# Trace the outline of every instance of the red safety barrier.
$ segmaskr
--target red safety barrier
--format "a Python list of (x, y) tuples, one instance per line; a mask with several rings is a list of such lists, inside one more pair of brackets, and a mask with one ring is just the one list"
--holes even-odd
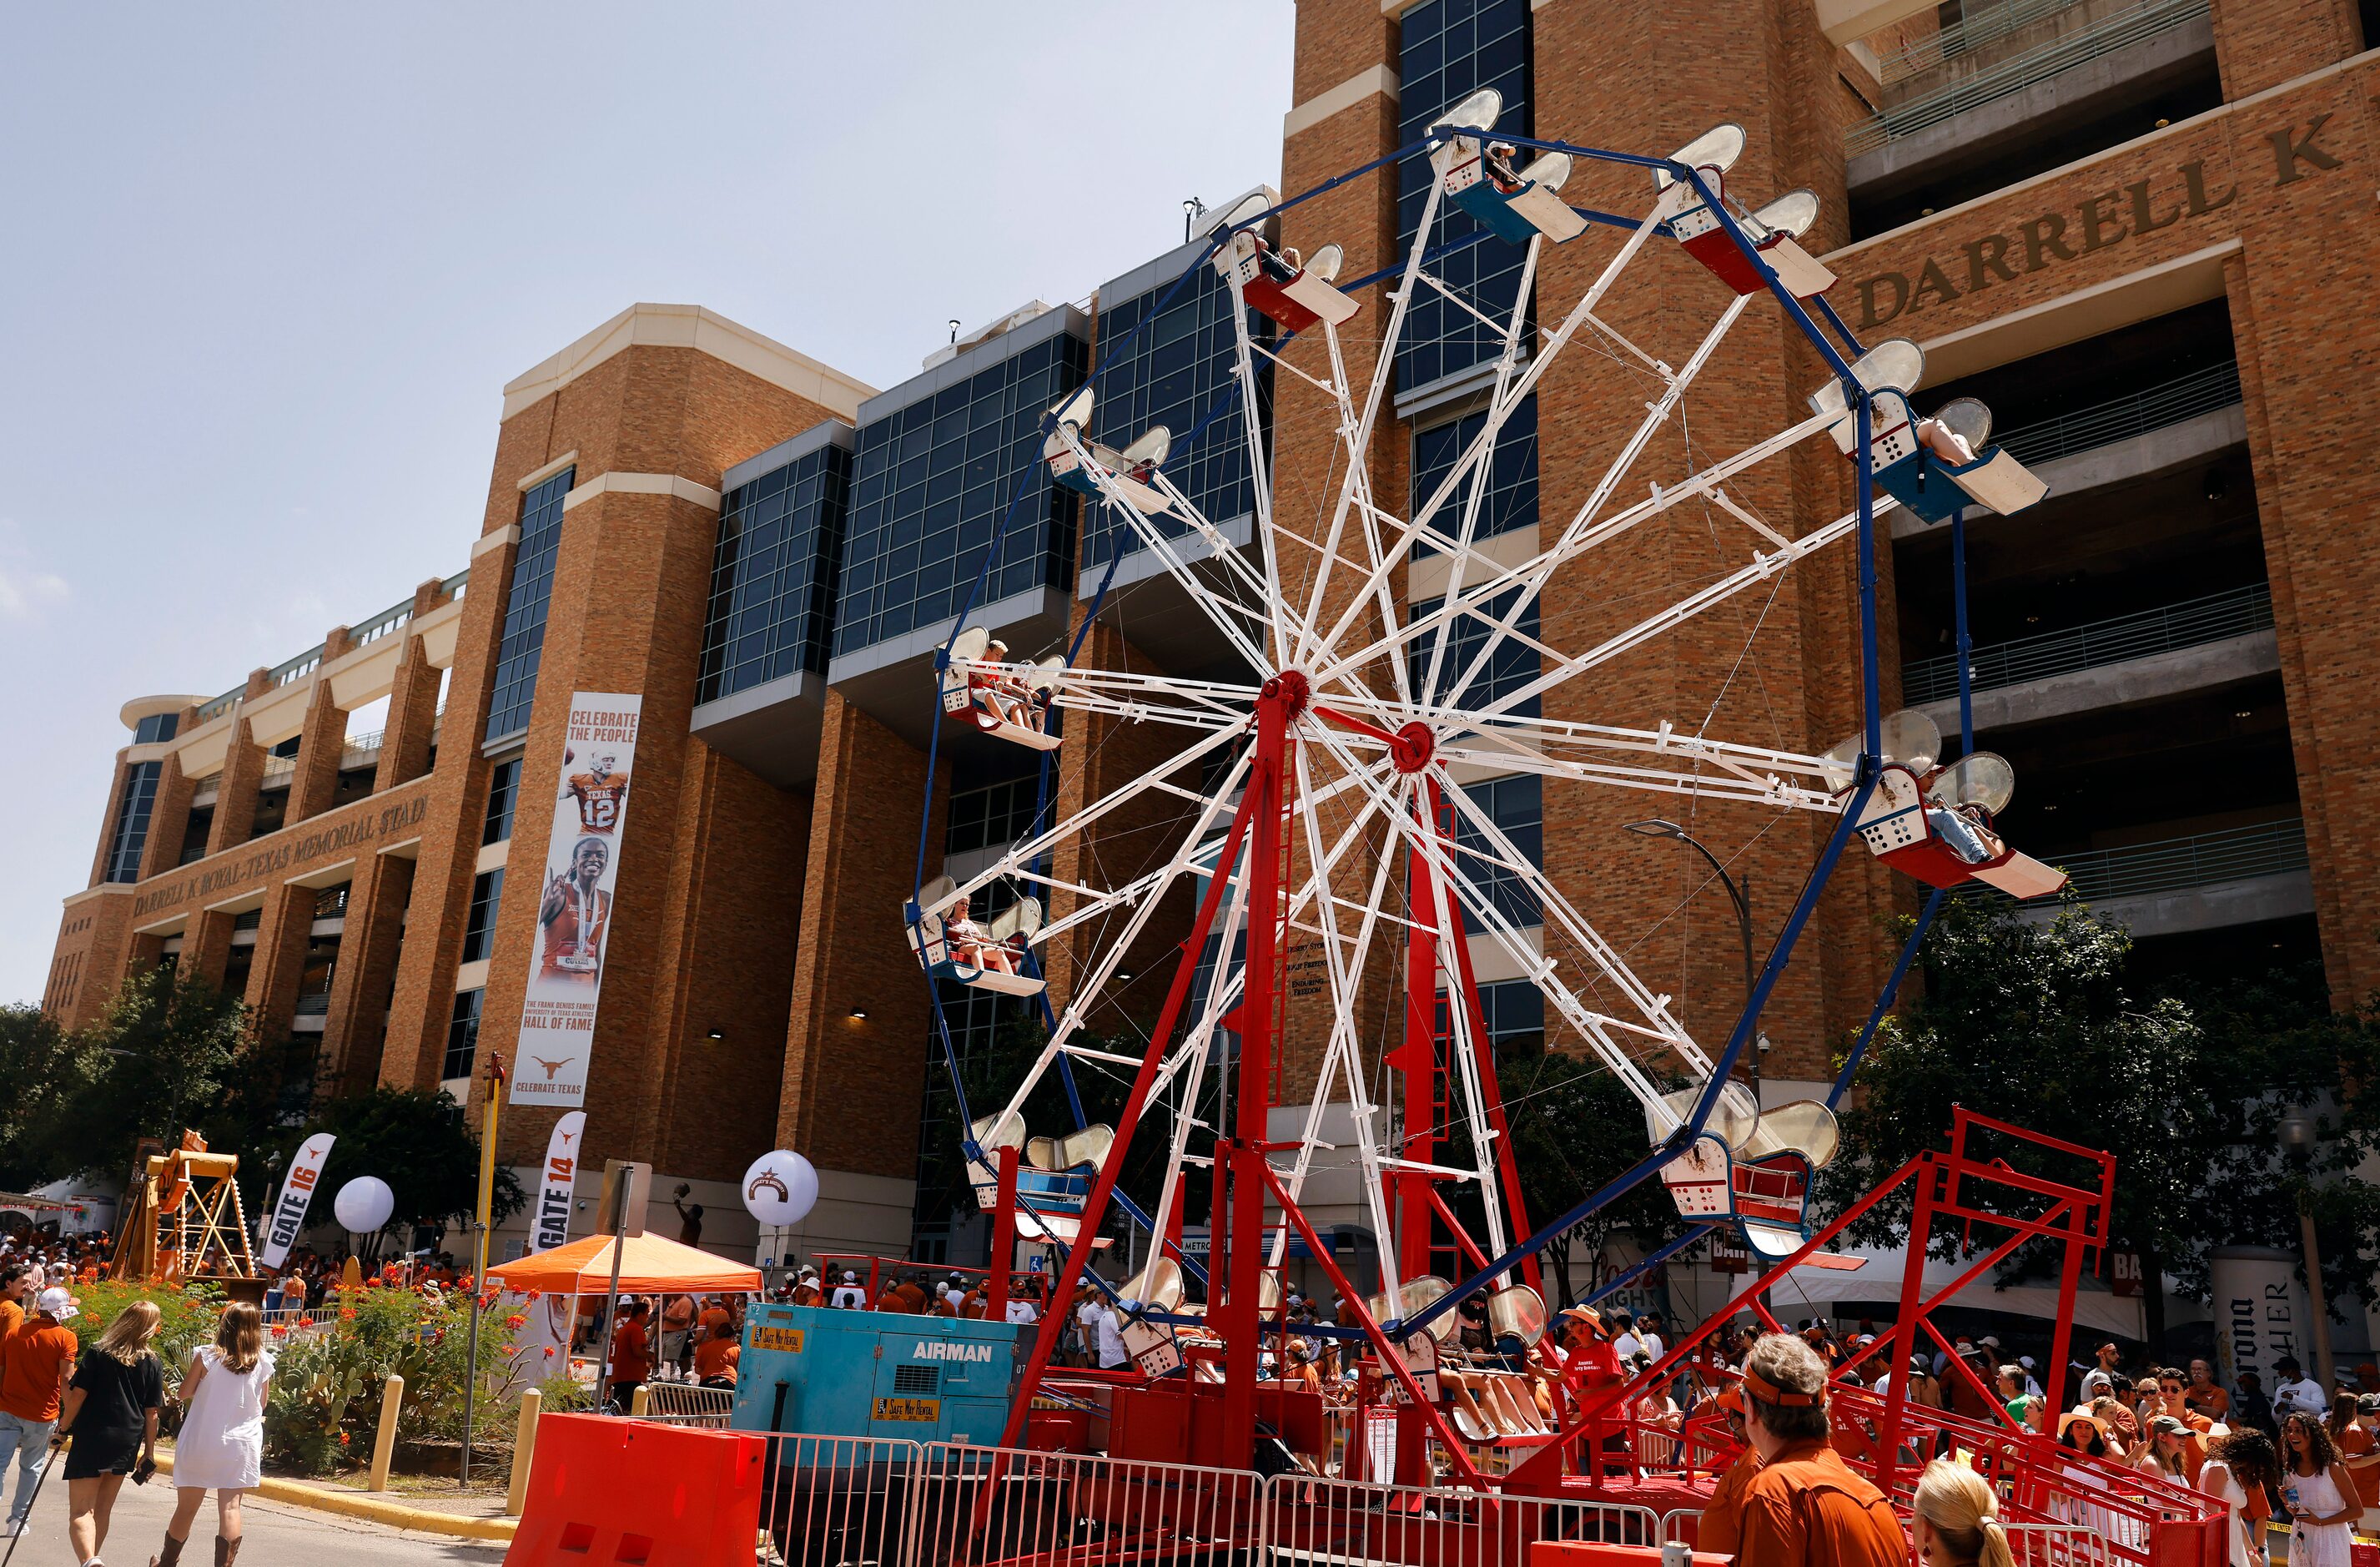
[(1673, 1548), (1670, 1555), (1659, 1546), (1633, 1546), (1585, 1541), (1542, 1541), (1530, 1546), (1527, 1567), (1661, 1567), (1666, 1561), (1675, 1567), (1724, 1567), (1732, 1560), (1728, 1556)]
[(592, 1564), (640, 1563), (647, 1567), (751, 1567), (759, 1524), (766, 1443), (759, 1435), (690, 1428), (594, 1415), (552, 1415), (540, 1421), (523, 1517), (504, 1558), (505, 1567), (589, 1567)]

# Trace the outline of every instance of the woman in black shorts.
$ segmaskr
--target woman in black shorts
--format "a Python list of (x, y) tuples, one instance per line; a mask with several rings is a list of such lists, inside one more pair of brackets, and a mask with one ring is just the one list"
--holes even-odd
[(69, 1538), (78, 1562), (95, 1563), (107, 1533), (112, 1506), (127, 1475), (153, 1470), (159, 1415), (164, 1394), (162, 1366), (149, 1347), (159, 1328), (162, 1313), (153, 1302), (140, 1301), (124, 1308), (96, 1342), (83, 1351), (66, 1394), (55, 1439), (73, 1439), (65, 1467), (70, 1510)]

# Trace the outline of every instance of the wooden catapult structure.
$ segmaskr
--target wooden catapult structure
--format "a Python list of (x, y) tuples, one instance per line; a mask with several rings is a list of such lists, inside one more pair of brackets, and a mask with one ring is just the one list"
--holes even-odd
[(130, 1184), (109, 1275), (113, 1280), (244, 1282), (260, 1277), (236, 1180), (237, 1155), (208, 1152), (204, 1137), (186, 1131), (177, 1148), (162, 1152), (144, 1143)]

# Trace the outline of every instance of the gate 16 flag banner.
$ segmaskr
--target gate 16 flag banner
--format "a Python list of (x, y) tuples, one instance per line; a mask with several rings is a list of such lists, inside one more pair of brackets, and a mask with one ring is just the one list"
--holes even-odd
[(306, 1213), (328, 1154), (335, 1139), (333, 1134), (318, 1133), (309, 1136), (299, 1147), (274, 1206), (261, 1258), (265, 1267), (277, 1269), (285, 1264), (288, 1253), (302, 1230)]
[[(577, 1107), (582, 1104), (606, 954), (620, 852), (631, 799), (633, 762), (641, 700), (638, 695), (574, 692), (536, 913), (535, 955), (526, 991), (510, 1098), (512, 1104)], [(524, 802), (518, 820), (535, 820)]]
[(533, 1225), (531, 1252), (543, 1252), (566, 1243), (573, 1199), (576, 1169), (580, 1158), (579, 1143), (586, 1119), (584, 1111), (575, 1111), (562, 1116), (551, 1136)]

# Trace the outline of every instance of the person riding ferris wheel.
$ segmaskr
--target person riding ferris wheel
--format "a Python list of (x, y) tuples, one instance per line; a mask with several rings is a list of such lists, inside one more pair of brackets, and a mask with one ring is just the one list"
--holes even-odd
[[(1723, 1224), (1771, 1257), (1801, 1245), (1810, 1176), (1834, 1155), (1840, 1095), (1763, 1109), (1736, 1074), (1763, 1003), (1848, 839), (1938, 891), (1974, 881), (2022, 898), (2057, 891), (2064, 877), (2009, 846), (1992, 825), (2013, 788), (2007, 763), (1983, 752), (1940, 766), (1941, 735), (1923, 714), (1879, 712), (1874, 564), (1876, 518), (1895, 505), (1955, 527), (1962, 507), (2019, 511), (2046, 489), (1990, 440), (1990, 414), (1968, 398), (1921, 418), (1911, 406), (1924, 355), (1904, 340), (1864, 350), (1822, 298), (1834, 276), (1798, 244), (1818, 210), (1806, 191), (1745, 212), (1726, 191), (1744, 135), (1727, 125), (1659, 159), (1501, 132), (1492, 90), (1459, 103), (1418, 143), (1367, 166), (1426, 156), (1431, 182), (1401, 262), (1370, 279), (1343, 280), (1340, 246), (1305, 257), (1277, 243), (1283, 201), (1262, 188), (1208, 214), (1176, 293), (1209, 266), (1229, 290), (1236, 398), (1184, 439), (1164, 428), (1097, 433), (1099, 370), (1043, 419), (1042, 472), (1087, 497), (1086, 513), (1148, 554), (1238, 665), (1237, 678), (1090, 665), (1078, 650), (1017, 662), (962, 609), (936, 668), (941, 714), (1043, 755), (1041, 806), (1030, 831), (970, 875), (922, 878), (904, 918), (940, 1008), (941, 981), (1011, 995), (1039, 1008), (1046, 1037), (1021, 1085), (989, 1114), (963, 1114), (963, 1152), (984, 1206), (997, 1202), (1001, 1149), (1020, 1150), (1014, 1197), (1026, 1235), (1070, 1245), (1062, 1291), (1082, 1275), (1107, 1209), (1119, 1205), (1156, 1243), (1133, 1280), (1096, 1282), (1129, 1306), (1141, 1342), (1208, 1334), (1250, 1379), (1289, 1246), (1323, 1250), (1302, 1209), (1320, 1153), (1349, 1150), (1380, 1260), (1378, 1294), (1345, 1293), (1362, 1332), (1401, 1367), (1453, 1328), (1458, 1302), (1485, 1293), (1496, 1319), (1532, 1338), (1547, 1322), (1535, 1250), (1578, 1218), (1525, 1214), (1475, 973), (1475, 950), (1537, 991), (1548, 1024), (1629, 1088), (1646, 1114), (1646, 1153), (1592, 1206), (1658, 1172), (1700, 1234)], [(1633, 790), (1840, 819), (1728, 1040), (1704, 1041), (1463, 783), (1528, 773), (1548, 790)], [(1544, 715), (1555, 692), (1592, 705), (1594, 674), (1833, 547), (1861, 555), (1863, 729), (1819, 754), (1730, 740), (1666, 719), (1651, 728)], [(1574, 513), (1521, 553), (1489, 544), (1486, 514), (1500, 435), (1556, 363), (1599, 353), (1647, 391)], [(1492, 330), (1499, 346), (1476, 427), (1437, 483), (1402, 510), (1373, 488), (1370, 453), (1415, 303), (1441, 297)], [(1803, 392), (1810, 412), (1745, 446), (1658, 474), (1649, 455), (1760, 298), (1773, 298), (1833, 373)], [(1557, 645), (1531, 609), (1559, 570), (1686, 505), (1731, 532), (1734, 565), (1583, 646)], [(1654, 240), (1674, 240), (1724, 285), (1691, 353), (1675, 365), (1629, 340), (1598, 308), (1631, 283)], [(1166, 759), (1061, 813), (1052, 808), (1051, 762), (1073, 716), (1179, 734)], [(1855, 466), (1857, 504), (1815, 527), (1764, 518), (1736, 481), (1822, 433)], [(1133, 953), (1174, 931), (1184, 893), (1197, 905), (1161, 1014), (1138, 1055), (1093, 1032)], [(1030, 1136), (1026, 1104), (1077, 1061), (1134, 1075), (1119, 1124)], [(1195, 441), (1244, 443), (1254, 525), (1245, 547), (1205, 512), (1172, 470)], [(1275, 449), (1259, 417), (1268, 372), (1321, 394), (1336, 416), (1328, 453)], [(1559, 194), (1580, 160), (1641, 169), (1650, 188), (1633, 215), (1573, 209)], [(1444, 274), (1443, 257), (1474, 243), (1521, 248), (1520, 288), (1500, 305)], [(1621, 237), (1572, 301), (1546, 298), (1545, 254), (1600, 227)], [(1217, 1220), (1205, 1269), (1178, 1245), (1185, 1169), (1211, 1171)], [(1091, 844), (1117, 821), (1171, 812), (1162, 853), (1111, 870)], [(1430, 1273), (1431, 1226), (1452, 1220), (1454, 1196), (1480, 1219), (1463, 1281)], [(1116, 1189), (1132, 1140), (1163, 1136), (1166, 1172), (1148, 1213)], [(1307, 1094), (1277, 1103), (1281, 1037), (1294, 1030), (1319, 1054)], [(1342, 338), (1362, 288), (1390, 285), (1388, 324), (1375, 342)], [(1436, 555), (1443, 592), (1409, 603), (1399, 573), (1418, 553)], [(1286, 1009), (1291, 951), (1319, 1004)], [(1290, 362), (1287, 341), (1319, 335), (1320, 374)], [(1672, 290), (1660, 308), (1702, 321), (1706, 299)], [(1045, 959), (1063, 954), (1067, 985), (1053, 998)], [(1479, 230), (1449, 243), (1451, 211)]]

